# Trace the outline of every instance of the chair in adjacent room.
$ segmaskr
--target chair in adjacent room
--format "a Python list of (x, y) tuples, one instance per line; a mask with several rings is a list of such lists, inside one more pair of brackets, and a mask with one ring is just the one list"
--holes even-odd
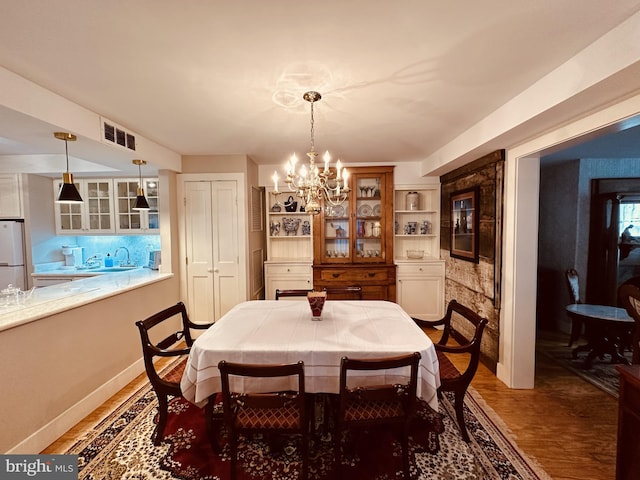
[(362, 286), (347, 286), (345, 287), (326, 287), (322, 290), (327, 293), (327, 300), (343, 300), (347, 299), (358, 300), (363, 300)]
[[(570, 301), (574, 304), (582, 303), (580, 298), (579, 285), (579, 277), (578, 272), (572, 268), (566, 270), (565, 274), (567, 287), (568, 287), (570, 297)], [(583, 323), (580, 319), (573, 317), (572, 321), (570, 337), (568, 345), (570, 347), (578, 340), (582, 332), (583, 327)]]
[[(463, 410), (465, 394), (477, 370), (480, 354), (481, 341), (484, 329), (488, 322), (486, 318), (482, 317), (475, 312), (455, 300), (451, 300), (448, 305), (446, 313), (442, 319), (435, 321), (412, 319), (421, 327), (427, 327), (444, 326), (440, 340), (434, 344), (438, 356), (441, 385), (438, 391), (440, 398), (443, 391), (449, 391), (454, 393), (454, 398), (456, 417), (461, 434), (466, 443), (470, 440), (465, 424)], [(466, 367), (462, 372), (457, 369), (447, 355), (466, 355), (467, 360)], [(468, 325), (455, 329), (451, 322), (455, 312), (455, 318), (467, 322)], [(459, 329), (472, 332), (471, 339), (466, 339)], [(448, 345), (450, 337), (458, 343)]]
[[(304, 363), (269, 365), (230, 363), (222, 360), (219, 364), (222, 387), (224, 421), (229, 433), (230, 451), (230, 465), (231, 479), (235, 480), (237, 459), (238, 441), (239, 434), (261, 433), (265, 434), (276, 433), (301, 436), (301, 451), (302, 469), (301, 478), (305, 480), (308, 475), (309, 419), (305, 390)], [(280, 377), (279, 381), (285, 380), (286, 388), (273, 390), (267, 386), (265, 390), (269, 392), (242, 393), (232, 392), (233, 377), (250, 377), (254, 386), (256, 381), (263, 381)], [(286, 377), (291, 377), (288, 382)]]
[[(193, 343), (191, 329), (207, 329), (212, 324), (196, 324), (189, 319), (185, 306), (182, 302), (178, 303), (159, 312), (145, 319), (136, 322), (141, 338), (144, 362), (147, 375), (158, 400), (159, 420), (152, 436), (154, 445), (159, 445), (164, 437), (164, 430), (167, 422), (169, 397), (182, 397), (180, 383), (185, 366), (187, 356)], [(172, 333), (159, 341), (151, 341), (151, 337), (155, 338), (164, 336), (160, 332), (166, 332), (166, 328), (155, 331), (153, 329), (177, 316), (180, 317), (181, 322), (179, 330)], [(164, 374), (157, 368), (154, 362), (158, 357), (175, 358), (184, 357), (182, 362), (175, 368)], [(207, 426), (212, 429), (213, 415), (213, 398), (207, 408)]]
[[(343, 432), (348, 430), (367, 429), (380, 426), (397, 427), (402, 430), (401, 437), (404, 478), (409, 479), (409, 459), (408, 440), (410, 424), (415, 415), (418, 365), (421, 357), (419, 351), (412, 354), (391, 357), (370, 359), (342, 358), (340, 376), (340, 387), (337, 410), (335, 417), (336, 428), (334, 441), (336, 470), (339, 478), (341, 473), (342, 449)], [(351, 371), (401, 369), (410, 370), (405, 382), (362, 387), (350, 386), (349, 378)]]
[(310, 289), (276, 289), (275, 294), (275, 300), (278, 300), (283, 297), (307, 297), (307, 293), (314, 291)]
[(618, 298), (622, 307), (626, 309), (628, 315), (634, 319), (635, 325), (631, 338), (632, 356), (632, 364), (640, 364), (640, 288), (634, 284), (628, 283), (620, 286), (618, 290)]

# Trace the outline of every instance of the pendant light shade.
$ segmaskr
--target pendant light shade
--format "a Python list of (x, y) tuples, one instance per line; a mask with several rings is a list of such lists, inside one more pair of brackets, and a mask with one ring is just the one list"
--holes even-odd
[(147, 162), (144, 160), (134, 159), (132, 162), (133, 164), (138, 165), (139, 171), (139, 182), (137, 190), (137, 196), (132, 210), (151, 210), (148, 202), (144, 195), (143, 183), (142, 179), (141, 170), (141, 165), (146, 165)]
[(73, 176), (69, 171), (68, 141), (76, 141), (77, 137), (73, 134), (64, 132), (55, 132), (54, 137), (60, 140), (65, 140), (66, 170), (63, 174), (63, 182), (60, 187), (56, 201), (56, 203), (75, 204), (84, 202), (73, 180)]

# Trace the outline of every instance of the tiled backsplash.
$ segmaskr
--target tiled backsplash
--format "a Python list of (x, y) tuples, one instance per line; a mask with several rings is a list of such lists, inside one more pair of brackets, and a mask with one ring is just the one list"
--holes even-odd
[[(160, 235), (124, 235), (122, 236), (79, 236), (75, 237), (77, 245), (84, 248), (83, 255), (83, 262), (95, 255), (104, 263), (104, 257), (109, 253), (113, 257), (118, 247), (125, 247), (129, 250), (131, 262), (141, 266), (147, 265), (150, 251), (160, 249)], [(116, 265), (121, 262), (127, 262), (126, 251), (120, 251), (114, 261)]]

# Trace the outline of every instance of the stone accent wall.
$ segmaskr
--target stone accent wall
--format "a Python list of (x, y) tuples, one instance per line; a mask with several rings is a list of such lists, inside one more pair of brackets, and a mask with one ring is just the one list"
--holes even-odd
[[(501, 287), (503, 179), (505, 156), (505, 150), (498, 150), (441, 177), (441, 256), (445, 261), (445, 299), (447, 303), (453, 298), (489, 319), (483, 337), (481, 350), (483, 362), (495, 371), (499, 352), (499, 327)], [(451, 193), (472, 187), (479, 187), (479, 231), (479, 264), (450, 256), (451, 228)], [(454, 325), (468, 338), (471, 334), (459, 325)]]

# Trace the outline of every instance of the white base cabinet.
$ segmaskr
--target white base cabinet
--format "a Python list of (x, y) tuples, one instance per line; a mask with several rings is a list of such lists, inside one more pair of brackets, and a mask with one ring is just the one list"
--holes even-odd
[(266, 261), (264, 266), (265, 272), (265, 299), (270, 300), (275, 299), (275, 293), (276, 289), (313, 289), (312, 276), (312, 266), (311, 262), (300, 263), (296, 262), (270, 262)]
[(443, 317), (445, 309), (444, 286), (444, 280), (445, 266), (444, 261), (432, 261), (428, 262), (397, 262), (397, 283), (396, 287), (397, 303), (411, 316), (426, 320), (437, 320)]

